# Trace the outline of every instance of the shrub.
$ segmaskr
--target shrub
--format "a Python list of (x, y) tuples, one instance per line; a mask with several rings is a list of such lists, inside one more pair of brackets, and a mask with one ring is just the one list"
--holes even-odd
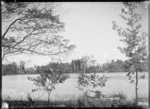
[(125, 93), (119, 92), (118, 93), (114, 93), (108, 96), (108, 97), (113, 98), (118, 98), (120, 100), (127, 100), (127, 95), (123, 94)]
[[(106, 95), (108, 96), (104, 98), (99, 98), (99, 99), (95, 97), (91, 97), (84, 95), (80, 97), (77, 101), (78, 105), (78, 107), (137, 107), (135, 103), (133, 101), (129, 101), (127, 100), (127, 96), (124, 94), (120, 92), (119, 93), (115, 93), (110, 95)], [(140, 107), (139, 105), (138, 107)]]

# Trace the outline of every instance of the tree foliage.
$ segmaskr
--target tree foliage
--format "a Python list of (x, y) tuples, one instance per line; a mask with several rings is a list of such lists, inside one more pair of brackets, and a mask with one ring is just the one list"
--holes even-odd
[[(28, 68), (24, 67), (24, 64), (20, 64), (20, 67), (17, 67), (17, 69), (15, 69), (15, 72), (12, 72), (11, 70), (13, 70), (8, 68), (10, 67), (6, 64), (1, 65), (6, 67), (2, 67), (3, 72), (2, 75), (7, 75), (9, 74), (10, 76), (10, 72), (11, 72), (12, 76), (14, 74), (20, 74), (22, 71), (22, 73), (29, 74), (39, 74), (43, 71), (45, 67), (50, 65), (52, 64), (56, 64), (62, 66), (62, 68), (64, 72), (69, 74), (70, 73), (94, 73), (92, 72), (99, 73), (114, 73), (119, 72), (121, 73), (128, 72), (130, 68), (130, 65), (128, 60), (124, 61), (120, 60), (119, 59), (115, 61), (113, 60), (109, 62), (107, 62), (101, 65), (100, 64), (96, 64), (92, 66), (86, 67), (84, 70), (83, 65), (81, 59), (76, 59), (72, 60), (69, 64), (68, 62), (66, 63), (50, 62), (49, 64), (41, 66), (37, 66)], [(144, 62), (143, 62), (141, 66), (142, 73), (143, 72), (148, 72), (148, 60)], [(8, 69), (10, 70), (9, 71), (8, 71), (4, 69)], [(10, 64), (12, 65), (13, 63), (9, 63), (10, 66)], [(19, 72), (20, 70), (21, 72)], [(15, 73), (16, 72), (18, 73)]]
[(119, 36), (120, 36), (122, 37), (121, 41), (125, 44), (125, 47), (119, 47), (119, 50), (127, 56), (125, 57), (128, 57), (127, 63), (129, 68), (128, 71), (129, 72), (128, 75), (131, 80), (131, 82), (135, 82), (131, 79), (131, 73), (132, 74), (136, 73), (136, 77), (135, 81), (136, 85), (135, 84), (136, 96), (136, 104), (138, 101), (137, 102), (138, 97), (137, 93), (138, 87), (138, 72), (141, 72), (142, 70), (142, 66), (143, 62), (145, 62), (147, 58), (147, 51), (146, 38), (147, 34), (141, 30), (142, 28), (142, 24), (140, 22), (141, 18), (142, 20), (142, 15), (140, 15), (137, 11), (136, 13), (136, 8), (138, 8), (138, 4), (134, 3), (125, 3), (127, 2), (123, 3), (123, 4), (125, 8), (122, 9), (122, 14), (121, 12), (120, 17), (124, 20), (126, 24), (123, 29), (121, 26), (119, 26), (114, 20), (113, 23), (113, 29), (117, 31)]
[(118, 47), (120, 51), (126, 55), (130, 59), (130, 63), (134, 63), (134, 70), (140, 71), (140, 63), (145, 61), (147, 58), (147, 51), (146, 46), (147, 48), (146, 42), (146, 38), (147, 34), (146, 33), (141, 31), (142, 26), (139, 21), (140, 21), (142, 17), (143, 16), (135, 12), (135, 9), (138, 7), (134, 4), (130, 3), (124, 3), (125, 8), (129, 11), (124, 10), (126, 9), (122, 9), (122, 12), (120, 16), (124, 19), (127, 25), (127, 28), (125, 28), (119, 27), (113, 20), (113, 29), (117, 30), (117, 31), (120, 37), (121, 35), (122, 37), (121, 41), (125, 43), (125, 47)]
[(19, 72), (18, 70), (19, 68), (15, 62), (13, 62), (13, 63), (5, 65), (2, 65), (2, 75), (16, 74), (20, 73)]
[(26, 54), (35, 54), (52, 56), (56, 56), (61, 54), (68, 53), (72, 50), (73, 50), (75, 46), (73, 45), (68, 45), (69, 41), (68, 39), (64, 39), (62, 36), (58, 35), (58, 33), (64, 30), (64, 26), (65, 26), (64, 22), (60, 21), (59, 15), (56, 15), (55, 11), (56, 3), (48, 2), (44, 3), (34, 2), (2, 2), (2, 8), (1, 6), (2, 12), (2, 28), (3, 26), (2, 33), (2, 41), (3, 57), (4, 59), (6, 55), (19, 54), (25, 53)]
[(55, 88), (57, 84), (62, 83), (67, 79), (69, 78), (69, 74), (68, 76), (63, 70), (62, 66), (61, 66), (57, 64), (53, 63), (54, 64), (50, 64), (49, 66), (44, 67), (44, 68), (41, 73), (39, 77), (38, 75), (36, 78), (29, 77), (28, 79), (34, 82), (34, 86), (35, 85), (39, 88), (37, 88), (31, 91), (34, 91), (32, 92), (36, 91), (43, 90), (47, 92), (48, 96), (48, 104), (49, 106), (50, 97), (51, 93)]
[[(98, 87), (98, 86), (103, 87), (105, 86), (106, 82), (108, 79), (108, 78), (103, 75), (101, 78), (98, 74), (95, 73), (97, 72), (93, 72), (89, 74), (86, 73), (86, 70), (84, 73), (80, 73), (78, 79), (78, 88), (81, 90), (85, 90), (85, 94), (87, 94), (88, 90), (89, 91), (96, 93), (101, 91), (97, 90), (94, 89)], [(89, 66), (94, 66), (94, 65), (96, 61), (97, 60), (92, 59), (94, 58), (89, 56), (83, 56), (85, 57), (81, 57), (83, 58), (81, 59), (84, 64), (84, 68), (88, 67)]]

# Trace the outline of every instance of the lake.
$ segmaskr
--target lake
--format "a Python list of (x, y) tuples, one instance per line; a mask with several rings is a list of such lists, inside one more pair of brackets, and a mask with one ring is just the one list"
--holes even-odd
[[(33, 99), (47, 99), (47, 94), (43, 91), (35, 92), (33, 93), (32, 91), (35, 87), (33, 83), (33, 82), (28, 80), (28, 77), (35, 77), (39, 75), (37, 74), (31, 75), (19, 75), (3, 76), (2, 79), (2, 98), (5, 99), (8, 97), (11, 97), (11, 99), (26, 99), (28, 93), (30, 93)], [(121, 92), (127, 95), (128, 99), (131, 99), (135, 97), (135, 85), (130, 83), (127, 76), (125, 75), (128, 73), (99, 73), (100, 76), (104, 75), (108, 77), (109, 78), (104, 88), (98, 87), (98, 89), (102, 91), (103, 94), (109, 94)], [(59, 84), (57, 85), (55, 90), (53, 90), (51, 97), (51, 99), (55, 100), (60, 99), (64, 100), (71, 99), (76, 99), (80, 96), (82, 95), (83, 91), (79, 90), (77, 87), (78, 74), (69, 74), (70, 76), (71, 77), (64, 82), (65, 83)], [(139, 87), (138, 92), (140, 96), (147, 96), (148, 98), (148, 73), (143, 73), (147, 76), (146, 77), (145, 79), (139, 79)]]

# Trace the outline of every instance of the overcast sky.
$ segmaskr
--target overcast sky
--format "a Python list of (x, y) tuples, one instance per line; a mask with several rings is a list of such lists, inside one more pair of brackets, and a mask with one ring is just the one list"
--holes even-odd
[[(59, 34), (70, 40), (70, 44), (74, 44), (76, 45), (76, 49), (75, 49), (73, 54), (67, 58), (64, 62), (69, 62), (73, 59), (76, 59), (86, 55), (88, 56), (92, 54), (97, 61), (97, 62), (102, 64), (103, 63), (111, 60), (115, 60), (119, 59), (124, 60), (127, 58), (122, 54), (120, 52), (117, 48), (119, 46), (123, 46), (122, 42), (119, 41), (120, 38), (115, 30), (112, 29), (112, 21), (117, 21), (120, 25), (123, 21), (119, 16), (121, 12), (121, 8), (123, 7), (122, 3), (116, 2), (113, 3), (109, 2), (96, 2), (90, 3), (86, 2), (82, 3), (83, 2), (77, 3), (69, 2), (67, 3), (62, 3), (62, 9), (61, 18), (65, 23), (65, 32)], [(11, 62), (15, 61), (17, 64), (20, 60), (27, 61), (28, 61), (26, 67), (37, 65), (44, 65), (50, 62), (50, 58), (46, 56), (36, 56), (19, 55), (15, 56), (12, 56), (7, 59)], [(143, 14), (142, 19), (142, 21), (143, 31), (148, 33), (148, 8), (145, 8), (144, 5), (141, 5), (138, 10), (139, 13)]]

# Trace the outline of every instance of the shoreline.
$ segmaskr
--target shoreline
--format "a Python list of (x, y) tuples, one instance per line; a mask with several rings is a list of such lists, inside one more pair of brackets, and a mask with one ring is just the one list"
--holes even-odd
[[(2, 76), (12, 76), (25, 75), (37, 75), (41, 73), (23, 73), (25, 74), (19, 73), (21, 74), (9, 74), (3, 75), (2, 73)], [(118, 74), (116, 73), (124, 74), (129, 72), (99, 72), (95, 74)], [(68, 74), (82, 74), (80, 73), (65, 73)], [(148, 72), (139, 72), (141, 73), (145, 73), (146, 74), (147, 73), (148, 75)], [(92, 73), (88, 73), (86, 74), (90, 74)]]

